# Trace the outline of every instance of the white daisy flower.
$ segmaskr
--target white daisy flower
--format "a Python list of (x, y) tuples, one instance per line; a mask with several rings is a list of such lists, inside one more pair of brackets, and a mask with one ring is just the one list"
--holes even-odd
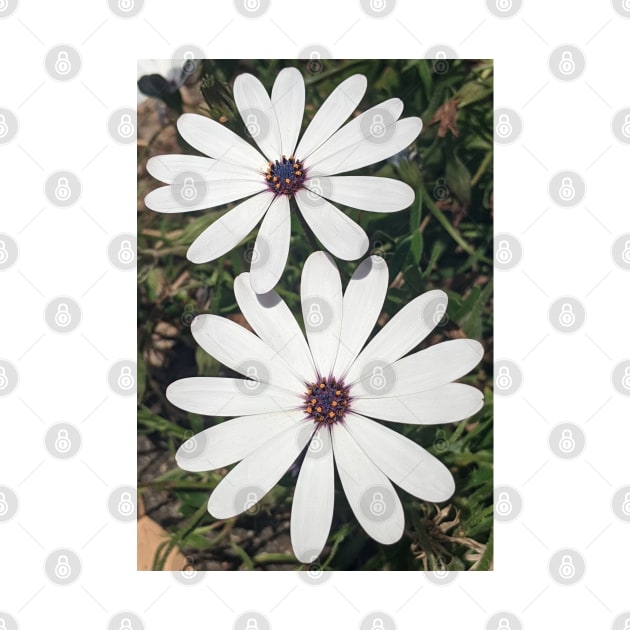
[(288, 254), (291, 224), (289, 200), (294, 197), (301, 215), (324, 248), (342, 260), (356, 260), (366, 253), (369, 243), (364, 230), (329, 201), (366, 211), (393, 212), (407, 208), (414, 201), (414, 192), (407, 184), (389, 178), (339, 175), (389, 158), (408, 146), (420, 133), (422, 122), (417, 116), (399, 120), (404, 106), (400, 99), (392, 98), (371, 108), (342, 126), (363, 98), (367, 85), (365, 75), (355, 75), (343, 81), (329, 96), (315, 115), (298, 142), (305, 104), (305, 86), (301, 73), (295, 68), (285, 68), (277, 75), (270, 96), (257, 78), (250, 74), (241, 74), (234, 80), (234, 98), (242, 119), (260, 151), (218, 122), (198, 114), (183, 114), (177, 124), (180, 134), (192, 146), (209, 157), (170, 155), (152, 157), (146, 167), (152, 176), (169, 185), (150, 192), (144, 200), (150, 210), (169, 213), (211, 208), (248, 197), (244, 201), (210, 225), (190, 246), (187, 256), (194, 264), (212, 261), (234, 248), (262, 220), (252, 256), (251, 283), (256, 293), (266, 293), (276, 285), (284, 269)]
[(228, 319), (212, 315), (200, 315), (193, 321), (192, 334), (201, 347), (224, 365), (250, 378), (187, 378), (171, 383), (166, 392), (169, 402), (189, 412), (211, 416), (235, 416), (192, 437), (179, 448), (175, 460), (186, 471), (210, 471), (237, 463), (212, 492), (208, 505), (209, 513), (219, 519), (231, 518), (251, 508), (274, 486), (306, 449), (294, 492), (291, 520), (291, 539), (295, 555), (301, 562), (314, 562), (326, 543), (332, 521), (334, 497), (334, 464), (353, 512), (364, 530), (379, 543), (391, 544), (402, 538), (404, 523), (403, 509), (392, 482), (416, 497), (433, 503), (447, 500), (454, 492), (454, 479), (448, 468), (416, 443), (375, 420), (414, 424), (436, 424), (458, 421), (473, 415), (483, 406), (483, 394), (472, 386), (454, 382), (476, 366), (484, 353), (480, 343), (467, 339), (449, 340), (408, 355), (442, 319), (447, 305), (446, 293), (434, 289), (409, 302), (365, 345), (384, 304), (388, 282), (388, 267), (383, 259), (375, 255), (360, 263), (343, 294), (340, 275), (330, 255), (317, 251), (306, 260), (301, 281), (301, 300), (307, 339), (286, 304), (274, 291), (259, 296), (252, 289), (248, 272), (237, 276), (234, 286), (238, 306), (256, 334)]

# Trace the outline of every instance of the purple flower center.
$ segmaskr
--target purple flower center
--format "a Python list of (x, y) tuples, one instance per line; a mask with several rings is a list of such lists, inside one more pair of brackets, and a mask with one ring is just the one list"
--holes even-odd
[(304, 398), (304, 410), (308, 417), (312, 418), (315, 422), (329, 424), (335, 423), (341, 421), (348, 410), (351, 400), (348, 387), (344, 386), (342, 382), (338, 382), (333, 378), (320, 378), (317, 383), (308, 384)]
[(274, 162), (269, 162), (267, 171), (265, 177), (269, 189), (275, 194), (280, 194), (293, 195), (302, 187), (306, 178), (306, 174), (302, 163), (292, 156), (288, 158), (282, 155), (282, 159)]

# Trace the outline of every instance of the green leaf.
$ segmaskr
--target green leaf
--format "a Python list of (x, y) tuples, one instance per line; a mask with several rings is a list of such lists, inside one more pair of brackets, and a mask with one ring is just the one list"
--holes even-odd
[(462, 204), (466, 207), (470, 204), (471, 196), (471, 176), (468, 169), (459, 158), (454, 151), (449, 157), (446, 164), (445, 175), (447, 185), (449, 189)]

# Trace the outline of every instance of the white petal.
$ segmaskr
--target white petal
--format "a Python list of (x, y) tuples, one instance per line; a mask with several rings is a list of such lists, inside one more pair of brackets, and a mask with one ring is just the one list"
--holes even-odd
[(243, 512), (251, 506), (251, 502), (258, 502), (281, 478), (292, 464), (311, 438), (314, 429), (312, 420), (304, 420), (296, 423), (272, 437), (233, 468), (219, 484), (210, 497), (207, 510), (216, 518), (229, 518)]
[(358, 266), (348, 284), (343, 297), (342, 318), (342, 323), (339, 348), (334, 369), (336, 375), (344, 375), (348, 367), (356, 358), (372, 330), (381, 311), (386, 295), (388, 283), (388, 266), (380, 256), (370, 256)]
[(302, 403), (301, 398), (287, 390), (268, 385), (263, 388), (259, 387), (251, 388), (245, 379), (220, 378), (216, 377), (192, 377), (178, 380), (168, 386), (166, 393), (167, 399), (174, 405), (186, 411), (211, 416), (233, 416), (263, 413), (297, 409)]
[(326, 542), (332, 522), (334, 502), (334, 470), (332, 444), (328, 427), (320, 427), (310, 444), (300, 470), (294, 493), (291, 515), (291, 538), (293, 550), (298, 560), (305, 563), (311, 563), (318, 557)]
[(255, 148), (223, 125), (209, 118), (197, 114), (187, 113), (180, 116), (177, 122), (177, 128), (184, 139), (193, 147), (206, 155), (229, 163), (252, 168), (263, 174), (266, 170), (266, 160)]
[(251, 266), (251, 279), (252, 287), (256, 293), (266, 293), (272, 290), (278, 282), (284, 270), (287, 260), (290, 242), (291, 226), (289, 203), (287, 195), (280, 195), (275, 198), (266, 214), (256, 239)]
[(227, 318), (209, 314), (196, 316), (192, 323), (191, 331), (196, 342), (211, 356), (231, 369), (252, 380), (247, 383), (253, 394), (256, 389), (262, 393), (268, 384), (299, 393), (303, 392), (303, 384), (283, 361), (278, 360), (277, 353), (258, 337), (242, 326)]
[(343, 424), (337, 423), (332, 430), (334, 456), (340, 479), (349, 503), (357, 519), (365, 531), (375, 540), (384, 544), (392, 544), (401, 538), (404, 528), (404, 514), (400, 500), (386, 475), (378, 468), (359, 446)]
[(372, 136), (368, 135), (353, 138), (354, 144), (337, 149), (334, 137), (319, 150), (323, 151), (331, 151), (325, 157), (321, 158), (315, 163), (306, 165), (307, 168), (313, 168), (309, 172), (310, 176), (338, 174), (379, 162), (396, 154), (412, 143), (420, 133), (422, 126), (421, 119), (413, 117), (404, 119), (392, 124), (385, 141), (375, 142)]
[(335, 362), (339, 342), (342, 319), (342, 292), (340, 275), (334, 262), (330, 256), (323, 252), (315, 252), (308, 257), (302, 271), (301, 286), (301, 298), (303, 317), (309, 345), (317, 371), (319, 376), (326, 377), (330, 376)]
[(303, 334), (294, 316), (286, 304), (274, 290), (264, 294), (256, 294), (252, 288), (249, 273), (242, 273), (234, 280), (234, 291), (237, 302), (246, 320), (259, 337), (277, 353), (304, 383), (313, 383), (317, 377), (310, 351)]
[(384, 177), (362, 176), (329, 176), (306, 181), (305, 187), (312, 191), (314, 182), (318, 184), (322, 191), (323, 196), (337, 203), (361, 210), (377, 212), (395, 212), (406, 208), (413, 203), (415, 196), (412, 187), (400, 181)]
[(376, 366), (383, 368), (393, 363), (406, 354), (423, 340), (439, 322), (446, 310), (447, 298), (446, 294), (439, 290), (434, 290), (425, 293), (413, 300), (401, 309), (368, 344), (348, 371), (346, 382), (350, 384), (365, 378)]
[(405, 357), (395, 362), (384, 371), (384, 376), (387, 380), (383, 387), (375, 389), (369, 382), (371, 375), (367, 369), (362, 375), (362, 379), (353, 381), (353, 396), (377, 397), (384, 396), (390, 397), (407, 395), (430, 390), (455, 380), (463, 376), (479, 363), (483, 355), (483, 348), (479, 342), (469, 339), (456, 339), (440, 343)]
[(378, 423), (349, 412), (344, 418), (345, 426), (360, 447), (381, 471), (395, 483), (410, 494), (427, 501), (436, 502), (445, 501), (451, 497), (455, 489), (453, 476), (446, 466), (420, 446), (404, 436)]
[(265, 156), (271, 161), (279, 158), (282, 153), (282, 148), (278, 121), (270, 99), (262, 83), (254, 76), (247, 72), (236, 77), (233, 88), (234, 99), (242, 119), (251, 135)]
[(238, 165), (206, 157), (177, 154), (154, 156), (147, 161), (147, 171), (155, 178), (166, 183), (171, 183), (180, 175), (185, 174), (195, 181), (213, 181), (227, 179), (245, 179), (260, 180), (262, 176), (259, 170), (246, 166)]
[(230, 465), (246, 457), (275, 435), (303, 419), (305, 413), (301, 410), (242, 416), (222, 422), (199, 433), (182, 444), (175, 455), (178, 466), (184, 470), (195, 472), (214, 470)]
[(322, 105), (314, 116), (311, 122), (305, 131), (296, 150), (295, 155), (301, 160), (305, 159), (333, 134), (353, 112), (363, 97), (367, 87), (367, 80), (365, 76), (358, 74), (350, 77), (337, 86)]
[(145, 205), (151, 210), (165, 213), (194, 211), (219, 206), (269, 189), (263, 180), (222, 180), (210, 182), (185, 179), (177, 184), (161, 187), (150, 192), (145, 198)]
[(357, 398), (352, 400), (352, 410), (367, 416), (393, 422), (427, 425), (459, 421), (472, 416), (483, 407), (483, 392), (469, 385), (458, 383), (450, 383), (431, 390), (403, 396), (393, 397), (384, 396), (379, 398)]
[(369, 240), (364, 230), (360, 226), (344, 213), (331, 204), (325, 199), (310, 191), (299, 190), (295, 196), (300, 210), (304, 218), (323, 246), (337, 257), (343, 260), (355, 260), (365, 254), (369, 245)]
[(194, 263), (205, 263), (216, 259), (233, 249), (249, 234), (262, 218), (274, 198), (270, 193), (262, 192), (246, 200), (227, 212), (216, 220), (197, 237), (188, 249), (187, 258)]
[(291, 67), (281, 70), (276, 79), (272, 88), (271, 99), (278, 123), (281, 139), (281, 155), (292, 156), (296, 145), (302, 122), (305, 100), (305, 92), (304, 81), (300, 72), (295, 68)]
[(384, 145), (392, 134), (390, 127), (394, 126), (404, 108), (402, 101), (397, 98), (392, 98), (369, 109), (349, 122), (334, 134), (304, 161), (307, 168), (315, 171), (319, 174), (332, 174), (350, 169), (335, 170), (326, 167), (325, 162), (338, 154), (340, 159), (353, 153), (352, 147), (357, 143), (372, 137), (371, 132), (375, 130), (373, 123), (375, 116), (380, 125), (378, 129), (384, 134), (382, 138), (372, 141), (371, 144)]

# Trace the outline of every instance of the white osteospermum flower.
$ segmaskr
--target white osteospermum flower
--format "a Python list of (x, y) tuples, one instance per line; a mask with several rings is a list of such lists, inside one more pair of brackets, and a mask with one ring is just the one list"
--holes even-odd
[(418, 498), (434, 502), (446, 501), (454, 491), (454, 477), (440, 461), (411, 440), (370, 418), (414, 424), (437, 424), (469, 418), (483, 406), (483, 394), (472, 386), (452, 382), (469, 372), (480, 360), (484, 351), (478, 341), (463, 339), (446, 341), (412, 354), (407, 354), (425, 338), (443, 317), (448, 296), (438, 289), (421, 295), (400, 310), (368, 344), (363, 347), (384, 305), (389, 273), (383, 258), (372, 256), (359, 265), (342, 295), (341, 276), (329, 255), (318, 251), (309, 257), (302, 272), (301, 297), (307, 340), (285, 302), (273, 291), (261, 296), (253, 292), (247, 272), (237, 277), (234, 285), (237, 302), (255, 334), (228, 319), (212, 315), (197, 316), (191, 329), (196, 342), (213, 357), (249, 379), (219, 378), (186, 378), (170, 384), (166, 398), (178, 407), (193, 413), (237, 417), (201, 432), (183, 444), (175, 455), (179, 466), (188, 471), (214, 470), (238, 462), (210, 495), (208, 510), (216, 518), (229, 518), (248, 510), (272, 489), (306, 448), (294, 494), (291, 519), (291, 540), (296, 557), (303, 562), (313, 562), (326, 543), (332, 521), (334, 497), (334, 463), (353, 513), (367, 533), (378, 542), (392, 544), (402, 537), (404, 522), (403, 508), (391, 481)]
[(301, 73), (295, 68), (285, 68), (277, 75), (270, 97), (261, 82), (251, 74), (241, 74), (234, 80), (234, 98), (242, 119), (261, 152), (215, 120), (195, 114), (183, 114), (177, 124), (180, 134), (192, 146), (209, 157), (168, 155), (151, 158), (146, 165), (150, 175), (169, 185), (150, 192), (145, 199), (146, 207), (159, 212), (191, 211), (215, 207), (247, 197), (244, 201), (209, 226), (192, 244), (187, 253), (188, 259), (197, 264), (211, 261), (230, 251), (262, 220), (252, 257), (251, 282), (256, 293), (266, 293), (276, 285), (285, 267), (289, 246), (291, 221), (289, 199), (294, 197), (301, 214), (326, 250), (343, 260), (356, 260), (366, 253), (369, 243), (364, 230), (327, 200), (365, 211), (394, 212), (408, 207), (414, 201), (414, 191), (407, 185), (391, 178), (339, 175), (389, 158), (413, 142), (422, 129), (422, 121), (417, 116), (399, 120), (404, 106), (400, 99), (392, 98), (366, 111), (341, 127), (361, 101), (368, 84), (364, 75), (354, 75), (345, 80), (332, 92), (313, 118), (298, 143), (305, 103), (305, 86)]

